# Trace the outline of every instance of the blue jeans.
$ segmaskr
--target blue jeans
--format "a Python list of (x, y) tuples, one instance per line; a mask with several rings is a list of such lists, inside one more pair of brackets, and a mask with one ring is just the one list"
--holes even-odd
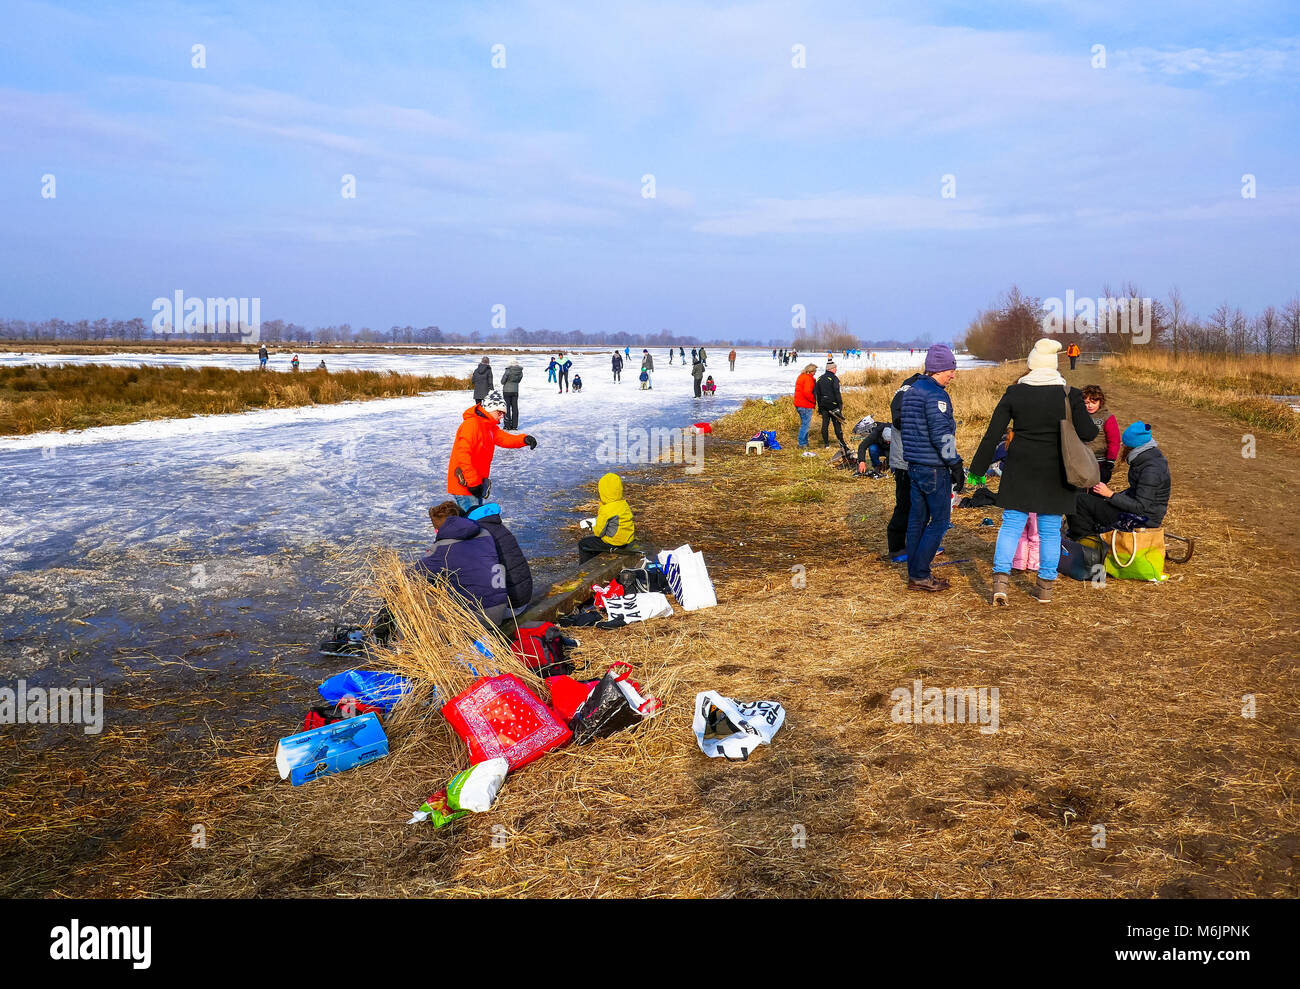
[(909, 464), (908, 472), (911, 488), (911, 505), (908, 520), (906, 543), (908, 576), (910, 580), (925, 580), (931, 577), (931, 563), (949, 526), (951, 511), (952, 485), (949, 471), (945, 468), (914, 464)]
[[(1057, 579), (1060, 557), (1062, 516), (1038, 514), (1037, 520), (1040, 558), (1037, 572), (1040, 579), (1048, 581)], [(994, 573), (1007, 574), (1011, 572), (1013, 558), (1028, 521), (1028, 513), (1004, 508), (1002, 522), (996, 541), (993, 568)]]
[(795, 408), (800, 417), (801, 424), (798, 436), (798, 445), (805, 448), (808, 444), (809, 434), (813, 410), (811, 408), (799, 407)]
[(887, 466), (887, 462), (878, 444), (872, 444), (868, 446), (869, 466), (872, 469), (883, 469)]
[(461, 495), (457, 494), (451, 496), (453, 500), (463, 512), (467, 513), (484, 504), (484, 499), (470, 495)]

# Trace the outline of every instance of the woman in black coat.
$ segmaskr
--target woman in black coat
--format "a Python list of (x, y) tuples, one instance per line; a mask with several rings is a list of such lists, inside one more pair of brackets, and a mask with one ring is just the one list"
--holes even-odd
[(1014, 437), (1008, 448), (996, 502), (1004, 513), (995, 549), (993, 568), (993, 604), (1006, 606), (1012, 560), (1030, 513), (1036, 513), (1040, 541), (1038, 579), (1033, 595), (1041, 604), (1049, 602), (1059, 563), (1062, 515), (1073, 511), (1078, 491), (1066, 481), (1060, 442), (1060, 426), (1068, 403), (1076, 434), (1086, 443), (1097, 435), (1097, 427), (1088, 414), (1080, 390), (1068, 387), (1057, 369), (1057, 355), (1062, 346), (1056, 340), (1040, 339), (1027, 358), (1030, 371), (1007, 389), (994, 411), (984, 437), (970, 466), (972, 476), (985, 475), (1006, 427), (1014, 422)]

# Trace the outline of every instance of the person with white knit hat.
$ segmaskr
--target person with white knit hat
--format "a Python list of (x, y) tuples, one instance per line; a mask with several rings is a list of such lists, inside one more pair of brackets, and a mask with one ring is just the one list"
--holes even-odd
[(1061, 449), (1060, 426), (1068, 407), (1076, 435), (1086, 443), (1097, 435), (1097, 426), (1088, 414), (1080, 389), (1069, 387), (1058, 369), (1058, 356), (1062, 348), (1058, 341), (1046, 338), (1036, 341), (1027, 359), (1029, 371), (1008, 388), (995, 409), (969, 470), (973, 478), (983, 478), (1006, 428), (1014, 422), (1014, 437), (1008, 446), (996, 500), (1004, 515), (996, 543), (993, 566), (993, 605), (1007, 605), (1012, 559), (1031, 512), (1036, 514), (1040, 543), (1038, 577), (1032, 596), (1040, 603), (1050, 602), (1059, 562), (1062, 516), (1074, 510), (1077, 492), (1066, 480)]

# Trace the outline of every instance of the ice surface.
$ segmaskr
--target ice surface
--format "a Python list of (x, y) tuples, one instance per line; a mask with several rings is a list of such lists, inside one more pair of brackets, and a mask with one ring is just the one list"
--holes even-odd
[[(173, 420), (0, 439), (0, 668), (31, 669), (58, 655), (85, 655), (99, 668), (110, 656), (213, 627), (232, 627), (263, 642), (323, 638), (321, 614), (342, 608), (350, 578), (338, 569), (347, 553), (387, 545), (413, 557), (431, 541), (426, 508), (446, 497), (447, 458), (454, 433), (473, 396), (467, 391), (397, 399)], [(493, 495), (529, 556), (566, 553), (577, 536), (575, 503), (593, 494), (591, 481), (621, 466), (596, 460), (603, 429), (685, 426), (720, 416), (751, 396), (789, 394), (799, 367), (779, 367), (767, 351), (742, 350), (733, 374), (722, 349), (709, 351), (709, 369), (719, 388), (715, 399), (694, 399), (691, 374), (662, 348), (655, 351), (654, 390), (639, 389), (640, 352), (634, 349), (619, 384), (612, 381), (609, 351), (572, 353), (584, 391), (562, 395), (545, 379), (546, 354), (521, 355), (520, 431), (537, 436), (537, 450), (497, 450), (493, 470)], [(339, 354), (326, 357), (331, 369), (370, 368), (468, 376), (479, 357), (466, 354)], [(257, 365), (242, 355), (58, 357), (68, 363)], [(878, 354), (878, 366), (911, 367), (921, 360), (904, 352)], [(7, 355), (0, 364), (51, 362), (48, 355)], [(510, 356), (493, 353), (490, 360), (498, 382)], [(841, 374), (862, 364), (840, 360)], [(781, 440), (793, 439), (793, 422)]]

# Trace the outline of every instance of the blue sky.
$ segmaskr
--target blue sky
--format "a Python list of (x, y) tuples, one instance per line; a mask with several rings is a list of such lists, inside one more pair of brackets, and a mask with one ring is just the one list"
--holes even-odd
[[(1151, 296), (1177, 285), (1201, 314), (1225, 300), (1252, 311), (1300, 292), (1300, 15), (1283, 3), (693, 3), (447, 3), (351, 5), (331, 2), (54, 4), (7, 0), (0, 25), (0, 315), (31, 319), (151, 316), (152, 299), (173, 294), (261, 297), (263, 319), (489, 331), (493, 304), (505, 305), (509, 326), (785, 338), (796, 303), (814, 318), (844, 318), (864, 338), (959, 335), (972, 315), (1013, 283), (1036, 296), (1095, 295), (1130, 278)], [(55, 175), (57, 198), (41, 198), (42, 175)], [(1244, 173), (1256, 175), (1257, 198), (1241, 197)], [(356, 199), (341, 196), (342, 175), (356, 176)], [(192, 45), (206, 46), (206, 68), (192, 68)], [(955, 175), (956, 198), (941, 197), (942, 176)], [(806, 68), (792, 67), (793, 45), (805, 46)], [(642, 197), (644, 174), (655, 176), (656, 197)], [(1096, 44), (1106, 46), (1106, 67), (1091, 66)], [(496, 44), (505, 45), (505, 68), (491, 65)]]

